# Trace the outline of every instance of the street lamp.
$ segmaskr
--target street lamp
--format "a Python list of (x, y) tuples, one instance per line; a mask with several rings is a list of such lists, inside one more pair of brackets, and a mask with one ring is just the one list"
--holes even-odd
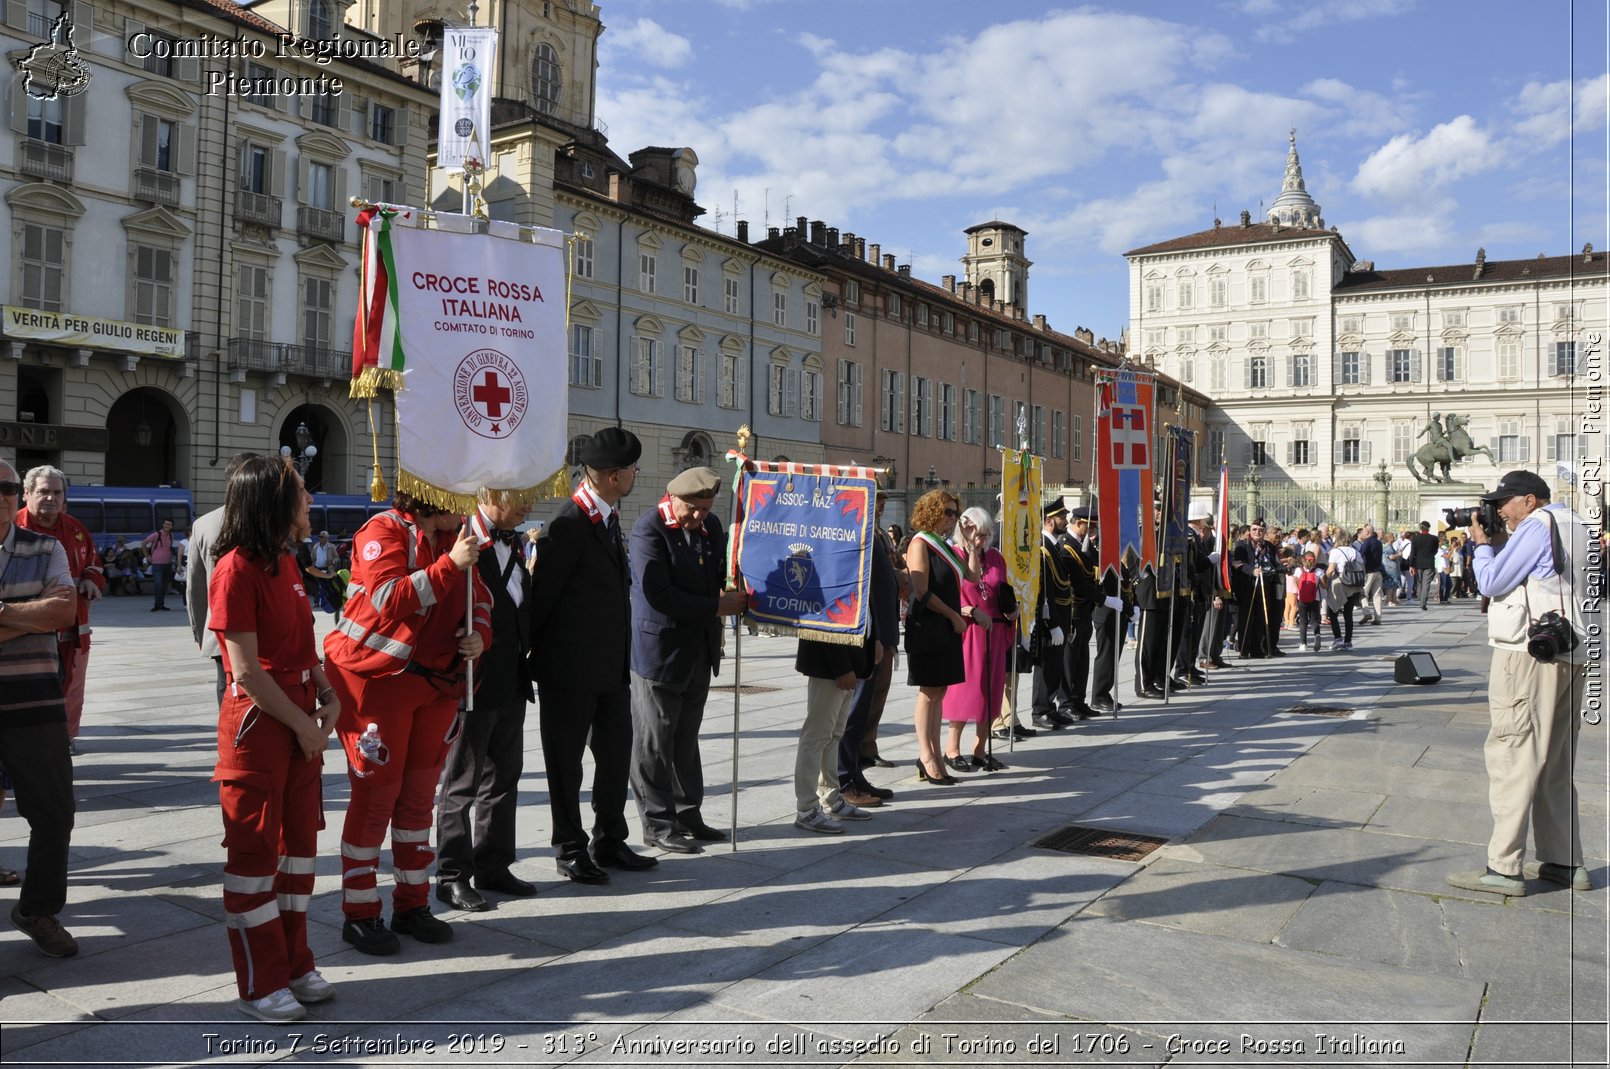
[(291, 446), (281, 445), (280, 454), (293, 464), (300, 478), (305, 481), (307, 472), (318, 452), (317, 447), (313, 444), (312, 435), (304, 421), (299, 423), (294, 433), (297, 448), (294, 456)]

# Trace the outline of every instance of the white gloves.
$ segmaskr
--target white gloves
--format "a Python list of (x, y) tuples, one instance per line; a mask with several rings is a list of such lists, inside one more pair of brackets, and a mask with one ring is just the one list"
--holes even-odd
[(1059, 627), (1053, 627), (1050, 632), (1050, 641), (1052, 646), (1062, 646), (1065, 641), (1065, 635), (1063, 630)]
[(1104, 599), (1103, 605), (1111, 611), (1117, 613), (1122, 613), (1123, 605), (1121, 598), (1114, 596), (1109, 596)]

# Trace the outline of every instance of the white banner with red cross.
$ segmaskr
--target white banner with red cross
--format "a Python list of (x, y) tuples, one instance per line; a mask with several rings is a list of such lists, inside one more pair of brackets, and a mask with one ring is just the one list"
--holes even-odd
[(567, 446), (566, 287), (565, 237), (561, 232), (492, 222), (487, 233), (448, 231), (473, 224), (437, 215), (437, 230), (395, 225), (390, 230), (390, 285), (394, 291), (398, 335), (406, 358), (396, 396), (399, 458), (398, 488), (441, 507), (470, 512), (478, 487), (504, 490), (529, 499), (564, 466)]

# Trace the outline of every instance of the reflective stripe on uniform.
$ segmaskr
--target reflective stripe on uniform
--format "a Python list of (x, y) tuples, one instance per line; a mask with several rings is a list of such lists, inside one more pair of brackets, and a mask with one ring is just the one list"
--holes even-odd
[(429, 838), (430, 828), (414, 829), (392, 828), (392, 839), (393, 843), (406, 842), (427, 842)]
[(279, 858), (278, 871), (289, 874), (313, 874), (315, 870), (315, 859), (311, 857), (299, 857), (283, 856)]
[(343, 840), (341, 844), (341, 852), (343, 857), (355, 860), (373, 860), (378, 858), (380, 853), (380, 846), (368, 847), (359, 846)]
[(423, 867), (418, 869), (394, 869), (393, 873), (395, 880), (398, 884), (417, 885), (428, 883), (428, 869)]
[(225, 871), (223, 877), (223, 891), (244, 894), (254, 894), (272, 891), (275, 878), (273, 874), (262, 876), (250, 876), (232, 873)]
[(369, 865), (367, 866), (357, 867), (346, 870), (343, 874), (343, 880), (345, 881), (367, 876), (377, 876), (379, 871), (378, 865)]
[(277, 920), (280, 914), (277, 902), (270, 902), (246, 912), (226, 912), (226, 926), (243, 930), (253, 928)]
[(362, 889), (345, 889), (343, 893), (343, 900), (347, 903), (367, 903), (380, 901), (380, 894), (378, 888)]
[(411, 658), (413, 650), (412, 645), (369, 630), (345, 616), (341, 616), (333, 628), (358, 643), (366, 647), (405, 661)]
[(277, 896), (277, 902), (279, 909), (283, 912), (289, 912), (304, 913), (308, 912), (312, 895), (306, 894), (288, 894), (282, 893)]
[(410, 573), (409, 578), (421, 603), (421, 608), (430, 607), (436, 603), (436, 595), (427, 572), (421, 570)]

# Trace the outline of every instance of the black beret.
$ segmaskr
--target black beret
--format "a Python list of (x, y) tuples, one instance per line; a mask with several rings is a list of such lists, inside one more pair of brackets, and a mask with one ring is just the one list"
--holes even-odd
[(579, 451), (581, 464), (598, 471), (605, 471), (629, 467), (637, 462), (642, 452), (641, 442), (632, 432), (616, 427), (606, 427), (593, 435)]

